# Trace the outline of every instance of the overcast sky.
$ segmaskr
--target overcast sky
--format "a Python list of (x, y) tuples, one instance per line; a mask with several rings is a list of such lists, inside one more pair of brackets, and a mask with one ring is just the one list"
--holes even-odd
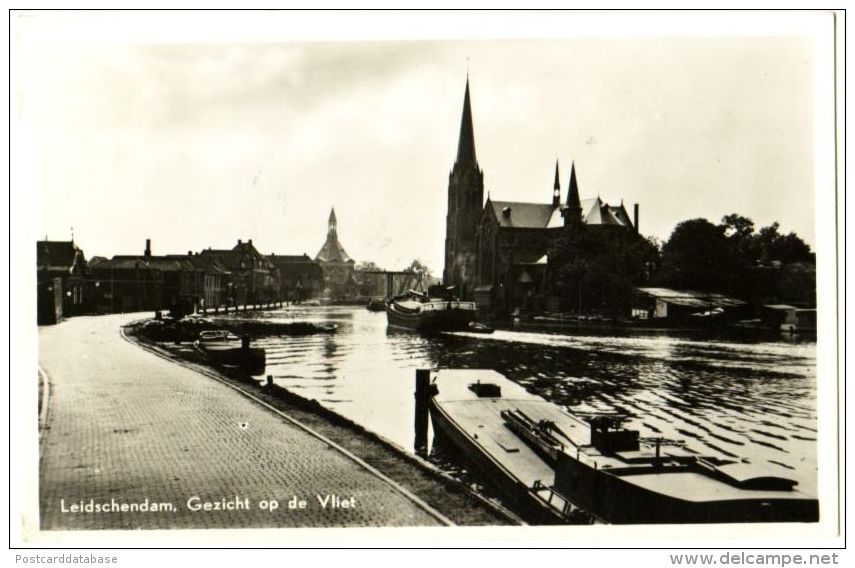
[(485, 193), (502, 200), (549, 202), (556, 158), (560, 161), (562, 193), (566, 191), (571, 160), (575, 160), (581, 196), (641, 205), (641, 233), (665, 240), (678, 221), (703, 216), (715, 222), (731, 211), (748, 216), (759, 226), (775, 222), (814, 243), (814, 44), (804, 37), (636, 38), (383, 42), (263, 42), (152, 45), (58, 43), (28, 52), (19, 90), (21, 111), (34, 144), (33, 182), (39, 202), (33, 238), (69, 239), (71, 226), (87, 256), (142, 253), (145, 238), (152, 238), (155, 255), (225, 247), (250, 237), (263, 253), (315, 255), (323, 244), (330, 207), (336, 207), (340, 240), (351, 257), (398, 269), (418, 257), (442, 273), (448, 174), (455, 156), (466, 73), (469, 66), (477, 156), (485, 175)]

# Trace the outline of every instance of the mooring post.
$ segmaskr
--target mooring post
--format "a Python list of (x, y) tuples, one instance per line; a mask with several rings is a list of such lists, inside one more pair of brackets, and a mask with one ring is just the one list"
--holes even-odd
[(273, 376), (271, 375), (267, 375), (266, 380), (267, 386), (273, 386)]
[(414, 448), (417, 454), (424, 454), (427, 450), (428, 424), (428, 412), (430, 396), (430, 369), (416, 369), (415, 398), (415, 412), (414, 429), (415, 433), (414, 444)]

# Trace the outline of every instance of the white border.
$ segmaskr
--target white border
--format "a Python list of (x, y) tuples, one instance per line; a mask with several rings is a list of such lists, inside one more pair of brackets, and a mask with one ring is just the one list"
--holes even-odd
[[(813, 37), (817, 46), (815, 91), (816, 239), (818, 258), (819, 335), (817, 344), (820, 471), (820, 495), (823, 505), (823, 521), (817, 525), (777, 527), (758, 525), (715, 526), (552, 528), (530, 527), (439, 530), (427, 529), (290, 529), (239, 531), (80, 532), (31, 534), (27, 544), (12, 534), (14, 545), (50, 544), (154, 546), (292, 544), (311, 546), (345, 545), (402, 546), (446, 545), (527, 546), (726, 546), (730, 548), (765, 546), (826, 546), (836, 541), (837, 527), (825, 514), (829, 503), (837, 503), (836, 400), (837, 356), (835, 274), (834, 146), (833, 63), (827, 56), (835, 48), (825, 14), (797, 12), (683, 13), (641, 12), (612, 13), (458, 12), (309, 13), (171, 12), (82, 14), (80, 13), (13, 14), (13, 56), (26, 44), (75, 40), (96, 44), (147, 42), (188, 42), (460, 39), (607, 37), (800, 35)], [(37, 459), (35, 435), (20, 435), (22, 424), (36, 424), (34, 391), (24, 388), (35, 375), (36, 341), (31, 315), (35, 313), (31, 228), (39, 208), (26, 188), (33, 187), (27, 173), (35, 170), (26, 128), (13, 118), (11, 126), (13, 168), (11, 182), (12, 234), (22, 236), (11, 243), (10, 265), (15, 267), (14, 298), (10, 323), (14, 331), (12, 381), (15, 406), (12, 418), (17, 434), (12, 443), (12, 513), (24, 511), (23, 503), (32, 502)], [(11, 59), (11, 79), (26, 71), (26, 60)], [(21, 102), (12, 91), (12, 117), (17, 117)]]

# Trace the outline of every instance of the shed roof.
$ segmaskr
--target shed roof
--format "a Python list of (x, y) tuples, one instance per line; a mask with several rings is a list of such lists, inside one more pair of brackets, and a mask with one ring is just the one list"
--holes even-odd
[(744, 306), (747, 302), (720, 294), (695, 291), (691, 290), (676, 290), (667, 288), (647, 287), (643, 288), (637, 288), (638, 291), (667, 302), (671, 304), (688, 307), (709, 308), (714, 308), (718, 307), (722, 308)]

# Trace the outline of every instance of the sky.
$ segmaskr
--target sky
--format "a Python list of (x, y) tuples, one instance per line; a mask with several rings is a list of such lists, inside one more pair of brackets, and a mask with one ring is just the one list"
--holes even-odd
[(29, 152), (28, 191), (35, 195), (37, 212), (31, 237), (67, 240), (72, 233), (87, 255), (141, 254), (147, 237), (156, 255), (228, 247), (250, 238), (262, 253), (316, 255), (324, 241), (330, 208), (335, 206), (340, 241), (352, 258), (399, 270), (417, 257), (441, 275), (449, 172), (455, 156), (467, 69), (469, 74), (477, 156), (484, 173), (485, 193), (499, 200), (550, 202), (556, 159), (560, 165), (562, 194), (566, 194), (571, 162), (575, 161), (581, 198), (599, 196), (611, 204), (640, 204), (640, 232), (664, 241), (679, 221), (702, 216), (715, 222), (733, 211), (753, 219), (758, 228), (775, 221), (814, 244), (816, 47), (811, 38), (787, 35), (681, 37), (675, 35), (399, 41), (304, 41), (272, 37), (221, 41), (127, 40), (87, 42), (68, 32), (50, 42), (24, 43), (16, 73), (19, 119)]

